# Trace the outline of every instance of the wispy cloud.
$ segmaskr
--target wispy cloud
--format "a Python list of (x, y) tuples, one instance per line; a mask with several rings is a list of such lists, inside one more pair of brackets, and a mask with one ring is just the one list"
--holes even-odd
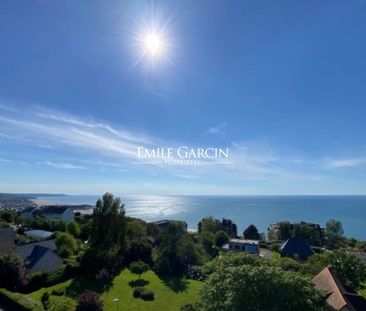
[[(309, 159), (299, 154), (270, 145), (256, 142), (235, 141), (225, 147), (229, 147), (229, 165), (168, 166), (160, 165), (138, 165), (137, 148), (141, 146), (148, 148), (165, 148), (185, 145), (195, 148), (203, 146), (192, 146), (188, 143), (179, 141), (168, 142), (162, 137), (152, 137), (142, 132), (137, 133), (105, 121), (73, 115), (40, 107), (28, 108), (26, 112), (19, 109), (15, 111), (3, 109), (0, 118), (0, 143), (5, 146), (12, 144), (17, 144), (16, 151), (19, 145), (23, 145), (31, 151), (28, 159), (25, 152), (20, 160), (33, 164), (38, 160), (38, 164), (58, 169), (73, 170), (96, 170), (100, 172), (122, 172), (117, 176), (123, 180), (132, 176), (140, 178), (148, 181), (151, 176), (158, 176), (166, 187), (170, 186), (169, 181), (172, 177), (181, 179), (182, 184), (195, 184), (200, 189), (221, 189), (235, 187), (242, 189), (266, 183), (292, 185), (292, 181), (300, 182), (322, 180), (337, 172), (336, 170), (326, 172), (324, 168), (356, 167), (366, 163), (366, 158), (357, 157), (351, 158), (326, 158), (322, 157)], [(220, 134), (226, 126), (225, 122), (209, 128), (205, 133)], [(4, 167), (10, 160), (0, 159)], [(39, 148), (43, 148), (41, 153)]]
[(227, 124), (228, 123), (224, 122), (220, 124), (215, 126), (210, 127), (207, 132), (210, 134), (217, 134), (221, 132), (227, 125)]
[(334, 159), (328, 158), (324, 161), (325, 163), (325, 167), (329, 169), (334, 168), (349, 168), (356, 167), (362, 165), (366, 163), (366, 159), (364, 158), (352, 158), (338, 159)]
[(8, 159), (0, 158), (0, 163), (12, 163), (13, 161)]
[(28, 110), (26, 114), (13, 114), (9, 113), (4, 116), (0, 116), (0, 128), (3, 138), (12, 137), (14, 142), (41, 146), (46, 146), (49, 148), (64, 148), (69, 145), (69, 149), (78, 150), (83, 149), (90, 152), (95, 155), (126, 159), (126, 158), (135, 159), (138, 146), (156, 144), (156, 141), (143, 135), (117, 129), (111, 126), (101, 122), (87, 120), (59, 113), (46, 111), (40, 112), (38, 107), (37, 111)]
[(59, 163), (48, 161), (44, 162), (37, 162), (37, 164), (42, 165), (46, 165), (54, 168), (61, 169), (87, 169), (86, 167), (78, 165), (67, 163)]

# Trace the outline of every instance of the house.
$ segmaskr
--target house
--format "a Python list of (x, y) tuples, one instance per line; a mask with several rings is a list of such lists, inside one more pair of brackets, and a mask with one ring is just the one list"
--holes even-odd
[(68, 206), (57, 205), (53, 206), (46, 206), (39, 209), (36, 213), (37, 215), (42, 216), (49, 220), (61, 220), (66, 222), (70, 222), (74, 220), (74, 214), (73, 210)]
[(259, 255), (259, 241), (252, 240), (238, 239), (230, 239), (228, 243), (228, 244), (223, 245), (222, 250), (228, 252), (243, 252), (252, 254)]
[(326, 302), (333, 310), (340, 311), (366, 311), (366, 299), (354, 292), (351, 292), (347, 290), (334, 274), (331, 267), (325, 267), (319, 274), (313, 278), (312, 282), (318, 290), (323, 291), (326, 298)]
[(24, 234), (31, 237), (42, 239), (46, 239), (51, 237), (54, 233), (54, 232), (47, 231), (43, 230), (27, 230), (29, 231), (25, 231)]
[(31, 272), (35, 272), (44, 271), (51, 273), (57, 270), (62, 266), (63, 262), (62, 258), (61, 258), (53, 251), (46, 247), (36, 245), (33, 249), (31, 255), (27, 258), (26, 265), (27, 269)]
[(54, 241), (55, 240), (44, 240), (46, 241), (42, 241), (24, 244), (20, 244), (15, 247), (14, 252), (21, 258), (25, 260), (26, 258), (30, 256), (35, 246), (42, 246), (47, 248), (53, 251), (57, 251), (57, 247)]
[(33, 217), (35, 213), (39, 208), (40, 207), (36, 207), (33, 206), (25, 208), (21, 211), (21, 215), (24, 217), (29, 218), (29, 217)]
[(25, 244), (16, 246), (14, 251), (19, 257), (25, 261), (26, 267), (30, 272), (36, 272), (45, 271), (49, 273), (53, 272), (61, 267), (64, 261), (56, 254), (57, 248), (53, 240), (46, 240), (38, 242)]
[(282, 245), (280, 249), (281, 256), (286, 257), (291, 257), (295, 259), (304, 260), (313, 255), (314, 255), (314, 252), (310, 247), (306, 240), (302, 238), (291, 238), (282, 244)]
[(9, 253), (11, 253), (13, 249), (14, 246), (15, 234), (14, 230), (11, 228), (0, 228), (0, 254)]

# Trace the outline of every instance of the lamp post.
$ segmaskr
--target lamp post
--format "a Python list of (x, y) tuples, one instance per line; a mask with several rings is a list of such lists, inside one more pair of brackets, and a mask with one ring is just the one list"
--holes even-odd
[(120, 299), (116, 298), (114, 300), (113, 298), (113, 303), (117, 304), (116, 305), (116, 310), (119, 311), (119, 300)]

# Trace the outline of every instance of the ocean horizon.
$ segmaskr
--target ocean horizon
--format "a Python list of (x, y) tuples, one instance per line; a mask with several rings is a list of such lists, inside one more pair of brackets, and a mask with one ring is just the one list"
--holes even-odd
[[(204, 217), (211, 216), (218, 218), (228, 218), (234, 221), (238, 227), (238, 234), (242, 234), (243, 230), (250, 224), (256, 225), (260, 232), (266, 232), (269, 225), (276, 222), (286, 220), (293, 222), (305, 221), (319, 223), (322, 227), (330, 219), (336, 219), (341, 221), (343, 225), (345, 236), (366, 240), (366, 228), (364, 219), (366, 219), (366, 195), (361, 195), (117, 195), (125, 205), (127, 216), (140, 218), (146, 221), (153, 221), (165, 219), (170, 219), (186, 221), (189, 229), (197, 229), (198, 222)], [(95, 204), (100, 195), (64, 195), (56, 196), (39, 197), (39, 199), (62, 204)]]

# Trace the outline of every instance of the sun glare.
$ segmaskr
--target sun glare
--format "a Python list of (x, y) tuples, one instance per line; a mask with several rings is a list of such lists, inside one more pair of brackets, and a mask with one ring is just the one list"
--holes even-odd
[(157, 56), (163, 52), (163, 42), (161, 36), (155, 33), (150, 33), (146, 35), (144, 45), (145, 43), (145, 46), (146, 52), (150, 53), (153, 56)]
[(135, 60), (132, 66), (141, 66), (149, 71), (153, 69), (161, 71), (161, 68), (165, 70), (175, 65), (173, 58), (175, 58), (176, 44), (173, 34), (174, 17), (169, 17), (163, 18), (161, 13), (158, 14), (157, 10), (152, 10), (151, 17), (136, 15), (137, 16), (132, 15), (130, 19), (132, 23), (130, 26), (131, 32), (132, 43), (134, 47), (133, 54), (134, 52)]

